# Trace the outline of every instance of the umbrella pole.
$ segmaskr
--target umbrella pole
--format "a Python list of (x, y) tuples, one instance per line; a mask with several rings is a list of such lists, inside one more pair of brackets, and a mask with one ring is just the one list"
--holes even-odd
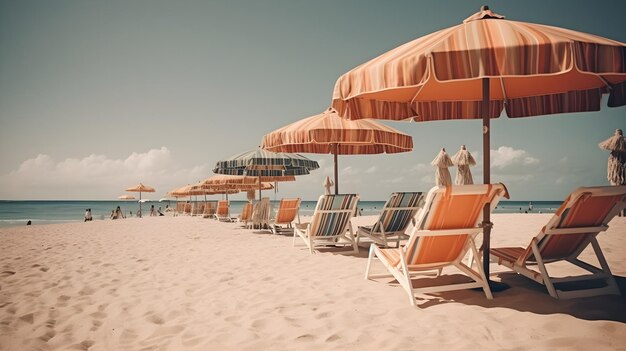
[(334, 169), (335, 189), (335, 195), (339, 194), (338, 193), (338, 149), (338, 144), (334, 144), (333, 150), (334, 164)]
[(141, 195), (141, 191), (138, 193), (140, 193), (139, 196), (140, 194), (139, 207), (139, 218), (142, 218), (142, 208)]
[(259, 174), (258, 178), (259, 184), (259, 203), (261, 200), (261, 195), (262, 197), (261, 193), (262, 189), (261, 177)]
[[(482, 78), (482, 94), (483, 96), (481, 109), (483, 116), (483, 184), (490, 184), (490, 120), (488, 112), (490, 93), (489, 78)], [(488, 281), (490, 276), (489, 262), (490, 256), (490, 237), (492, 224), (490, 220), (490, 203), (486, 203), (483, 209), (483, 221), (482, 225), (483, 229), (483, 242), (482, 246), (483, 256), (483, 266), (486, 278)]]
[[(488, 111), (489, 107), (490, 93), (489, 78), (482, 78), (482, 93), (483, 97), (481, 110), (483, 115), (483, 174), (483, 184), (491, 184), (490, 173), (490, 120)], [(483, 220), (482, 224), (483, 232), (483, 242), (482, 246), (483, 256), (483, 267), (486, 279), (492, 291), (501, 291), (510, 287), (504, 283), (497, 283), (490, 280), (490, 243), (491, 229), (493, 225), (490, 219), (491, 203), (486, 203), (483, 209)]]

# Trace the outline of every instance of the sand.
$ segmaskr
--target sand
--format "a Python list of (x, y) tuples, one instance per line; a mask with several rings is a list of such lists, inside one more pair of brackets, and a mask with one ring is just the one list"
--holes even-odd
[[(512, 288), (495, 294), (495, 300), (486, 300), (482, 291), (469, 290), (426, 295), (418, 299), (418, 308), (409, 306), (408, 297), (400, 287), (383, 281), (364, 280), (367, 249), (356, 255), (347, 250), (334, 249), (312, 255), (302, 246), (293, 249), (291, 236), (275, 235), (243, 229), (234, 224), (193, 217), (166, 217), (46, 225), (0, 229), (0, 350), (405, 350), (470, 350), (580, 349), (609, 350), (626, 349), (626, 297), (606, 296), (558, 301), (549, 296), (543, 286), (511, 273), (499, 273), (493, 279), (506, 281)], [(526, 245), (551, 215), (521, 214), (494, 214), (493, 246)], [(598, 239), (622, 291), (626, 293), (626, 218), (616, 218), (608, 231)], [(554, 270), (559, 274), (572, 273), (565, 265)], [(367, 223), (371, 217), (358, 217), (356, 223)]]

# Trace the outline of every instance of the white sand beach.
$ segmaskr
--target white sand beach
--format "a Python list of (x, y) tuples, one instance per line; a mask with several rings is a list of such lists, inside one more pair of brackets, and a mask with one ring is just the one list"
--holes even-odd
[[(481, 291), (471, 290), (425, 295), (412, 308), (403, 289), (384, 280), (370, 281), (364, 279), (367, 249), (356, 255), (347, 250), (335, 249), (311, 255), (302, 245), (293, 249), (291, 236), (273, 235), (240, 228), (235, 224), (193, 217), (166, 217), (0, 228), (0, 350), (411, 350), (494, 350), (561, 349), (626, 350), (626, 296), (603, 296), (559, 301), (550, 297), (543, 286), (511, 273), (495, 275), (493, 279), (506, 281), (512, 288), (494, 294), (494, 300), (488, 301)], [(495, 214), (492, 246), (511, 245), (525, 246), (551, 216), (544, 214)], [(607, 233), (600, 234), (599, 241), (622, 291), (626, 293), (626, 218), (614, 218)], [(556, 268), (555, 273), (567, 275), (571, 268), (565, 266)], [(371, 222), (372, 217), (357, 217), (354, 224)]]

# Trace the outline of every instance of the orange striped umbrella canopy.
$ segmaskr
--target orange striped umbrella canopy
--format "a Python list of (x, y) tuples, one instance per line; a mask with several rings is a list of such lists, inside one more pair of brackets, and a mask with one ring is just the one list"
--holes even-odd
[(413, 146), (412, 138), (408, 135), (374, 120), (348, 120), (340, 117), (332, 107), (324, 112), (298, 121), (276, 130), (264, 136), (261, 148), (276, 152), (334, 154), (335, 192), (338, 194), (337, 155), (348, 155), (394, 153), (407, 152), (412, 150)]
[[(602, 95), (609, 93), (608, 107), (616, 107), (626, 105), (626, 44), (586, 33), (544, 25), (507, 20), (485, 7), (458, 25), (425, 36), (400, 46), (353, 69), (340, 77), (335, 84), (332, 105), (343, 118), (354, 119), (369, 118), (422, 121), (462, 119), (483, 119), (483, 183), (490, 183), (490, 118), (498, 118), (504, 109), (509, 117), (523, 117), (550, 114), (595, 111), (599, 111)], [(483, 221), (483, 263), (486, 276), (489, 278), (490, 214), (486, 204)]]
[(221, 174), (216, 174), (200, 182), (207, 185), (238, 185), (247, 184), (258, 185), (258, 177), (246, 176), (231, 175)]
[[(418, 121), (457, 119), (481, 119), (486, 114), (491, 118), (498, 118), (504, 108), (508, 117), (520, 117), (599, 110), (602, 94), (609, 93), (608, 106), (613, 107), (626, 105), (626, 44), (586, 33), (544, 25), (507, 20), (486, 8), (466, 19), (462, 24), (430, 34), (400, 46), (353, 69), (339, 78), (335, 86), (332, 105), (342, 116), (350, 119), (371, 118), (397, 120), (411, 119)], [(482, 107), (484, 78), (489, 78), (488, 109)]]
[(334, 109), (330, 108), (324, 112), (295, 122), (265, 135), (263, 139), (262, 148), (276, 152), (329, 154), (334, 153), (341, 155), (348, 155), (394, 153), (407, 152), (413, 149), (412, 137), (372, 119), (351, 121), (340, 117)]

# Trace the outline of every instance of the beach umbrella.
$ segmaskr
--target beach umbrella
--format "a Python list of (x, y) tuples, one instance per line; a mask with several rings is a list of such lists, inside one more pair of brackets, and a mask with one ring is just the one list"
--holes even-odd
[(447, 186), (452, 185), (451, 175), (448, 168), (454, 165), (453, 164), (452, 161), (446, 152), (444, 147), (441, 150), (435, 158), (431, 163), (431, 165), (436, 167), (435, 177), (435, 181), (437, 186)]
[(413, 149), (412, 137), (374, 120), (358, 120), (352, 121), (340, 117), (332, 107), (322, 113), (300, 120), (276, 130), (264, 136), (262, 145), (264, 149), (277, 152), (293, 152), (327, 154), (333, 154), (334, 166), (334, 176), (335, 194), (338, 194), (338, 155), (358, 155), (408, 152)]
[(142, 215), (142, 208), (141, 204), (142, 204), (141, 200), (142, 192), (155, 192), (155, 189), (149, 186), (144, 185), (140, 182), (138, 185), (125, 189), (125, 191), (132, 192), (139, 192), (139, 216), (141, 219)]
[(126, 200), (134, 200), (135, 198), (134, 196), (130, 195), (122, 195), (117, 197), (119, 198), (117, 199)]
[(457, 174), (455, 180), (455, 184), (460, 185), (473, 184), (473, 178), (469, 167), (476, 165), (476, 161), (468, 150), (467, 150), (465, 145), (462, 145), (461, 149), (452, 157), (452, 161), (457, 167)]
[(272, 152), (260, 148), (255, 150), (241, 153), (222, 161), (218, 161), (214, 167), (213, 172), (219, 174), (258, 177), (259, 185), (259, 201), (261, 198), (261, 182), (293, 181), (296, 176), (309, 174), (311, 170), (319, 168), (319, 164), (315, 161), (309, 159), (301, 155), (293, 153), (288, 153)]
[[(232, 175), (217, 174), (207, 178), (201, 182), (205, 188), (222, 189), (220, 188), (232, 189), (236, 189), (240, 191), (256, 191), (259, 187), (259, 177)], [(269, 190), (275, 188), (275, 186), (268, 182), (261, 182), (260, 190)], [(295, 176), (283, 178), (283, 181), (295, 181)]]
[(600, 148), (611, 151), (608, 159), (607, 174), (607, 178), (611, 185), (626, 185), (626, 140), (621, 129), (616, 129), (615, 134), (611, 137), (598, 144)]
[(323, 185), (325, 188), (325, 193), (326, 195), (330, 195), (331, 194), (331, 190), (330, 189), (334, 184), (332, 180), (331, 180), (329, 176), (327, 176), (324, 181)]
[[(508, 20), (485, 7), (458, 25), (418, 38), (357, 67), (340, 77), (335, 84), (332, 105), (342, 117), (352, 119), (369, 118), (422, 121), (461, 119), (481, 119), (483, 123), (483, 183), (490, 183), (490, 118), (498, 118), (504, 109), (509, 117), (521, 117), (600, 110), (601, 96), (609, 92), (608, 107), (614, 107), (626, 105), (626, 44), (589, 34), (550, 26)], [(483, 213), (484, 238), (482, 247), (485, 272), (489, 278), (489, 258), (491, 223), (489, 210), (490, 204), (486, 204)]]

